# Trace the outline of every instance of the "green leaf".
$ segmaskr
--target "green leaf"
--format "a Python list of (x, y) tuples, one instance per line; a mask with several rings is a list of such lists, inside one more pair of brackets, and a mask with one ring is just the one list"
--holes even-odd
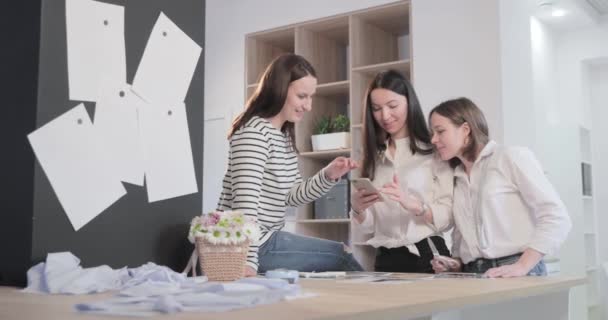
[(314, 135), (317, 135), (330, 133), (331, 125), (331, 121), (329, 117), (327, 116), (323, 116), (318, 120), (316, 125), (314, 129)]
[(344, 115), (340, 114), (334, 118), (332, 125), (332, 132), (348, 132), (350, 128), (350, 120)]

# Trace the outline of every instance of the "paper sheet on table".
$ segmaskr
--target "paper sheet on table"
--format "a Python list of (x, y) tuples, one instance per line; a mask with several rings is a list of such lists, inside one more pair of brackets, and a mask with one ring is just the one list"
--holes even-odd
[(36, 156), (51, 184), (74, 229), (78, 230), (102, 212), (126, 193), (124, 188), (116, 174), (117, 169), (112, 166), (112, 162), (107, 160), (103, 142), (97, 135), (83, 104), (79, 105), (29, 134), (28, 138)]
[(137, 185), (142, 186), (144, 181), (143, 154), (140, 142), (140, 137), (138, 121), (138, 110), (146, 103), (131, 91), (129, 84), (115, 85), (104, 86), (100, 91), (95, 108), (94, 127), (107, 146), (107, 154), (118, 170), (120, 180), (126, 182)]
[(126, 79), (126, 66), (124, 28), (124, 7), (90, 0), (66, 0), (66, 19), (69, 96), (70, 100), (85, 101), (96, 101), (99, 87), (104, 87), (103, 80), (112, 83), (124, 83)]
[(200, 55), (203, 49), (161, 12), (151, 33), (133, 81), (133, 90), (146, 101), (161, 104), (167, 104), (184, 101)]
[(158, 105), (149, 104), (139, 110), (139, 119), (144, 155), (145, 180), (149, 202), (158, 201), (198, 192), (198, 188), (195, 173), (185, 104), (183, 102), (162, 107)]

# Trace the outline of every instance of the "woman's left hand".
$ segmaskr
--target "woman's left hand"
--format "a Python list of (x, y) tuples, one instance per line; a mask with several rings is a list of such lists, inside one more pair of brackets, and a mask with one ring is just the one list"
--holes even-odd
[(336, 157), (325, 169), (325, 174), (327, 178), (334, 181), (340, 179), (344, 175), (353, 169), (357, 168), (359, 167), (358, 163), (354, 160), (349, 158), (343, 157)]
[(422, 202), (412, 195), (402, 189), (398, 178), (396, 174), (393, 177), (393, 182), (385, 184), (380, 191), (385, 194), (389, 195), (390, 199), (399, 202), (405, 210), (414, 214), (419, 215), (423, 214), (422, 206), (423, 206)]
[(485, 275), (491, 278), (504, 278), (517, 277), (526, 276), (530, 270), (521, 263), (517, 262), (510, 265), (506, 265), (498, 267), (492, 268), (486, 271)]

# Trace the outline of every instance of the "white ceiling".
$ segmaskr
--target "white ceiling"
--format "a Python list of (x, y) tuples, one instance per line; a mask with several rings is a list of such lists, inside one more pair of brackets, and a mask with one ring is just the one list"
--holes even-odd
[[(537, 0), (538, 6), (536, 17), (556, 31), (565, 31), (593, 26), (596, 24), (608, 21), (608, 0)], [(559, 9), (565, 11), (565, 15), (561, 17), (555, 17), (551, 16), (552, 9)], [(540, 6), (543, 4), (549, 3), (551, 6)]]

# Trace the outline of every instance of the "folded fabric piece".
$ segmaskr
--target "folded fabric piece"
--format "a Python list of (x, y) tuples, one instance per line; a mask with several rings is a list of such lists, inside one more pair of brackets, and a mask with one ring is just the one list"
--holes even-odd
[(126, 268), (115, 270), (106, 265), (93, 268), (87, 268), (85, 269), (80, 266), (80, 260), (69, 252), (62, 252), (48, 254), (46, 263), (40, 263), (29, 269), (27, 273), (28, 281), (28, 285), (24, 290), (25, 292), (38, 293), (84, 294), (101, 292), (111, 290), (116, 290), (121, 288), (125, 280), (128, 279), (128, 273)]
[(112, 298), (97, 302), (77, 304), (75, 308), (78, 312), (90, 314), (128, 316), (151, 316), (165, 313), (188, 312), (219, 312), (249, 307), (307, 296), (301, 294), (299, 285), (289, 283), (283, 279), (247, 278), (227, 283), (208, 282), (206, 277), (189, 278), (184, 274), (178, 273), (167, 267), (149, 263), (137, 268), (113, 270), (107, 265), (91, 268), (81, 268), (79, 259), (68, 252), (48, 254), (46, 262), (39, 263), (28, 270), (28, 285), (24, 292), (43, 293), (78, 294), (96, 293), (115, 289), (118, 293)]
[[(151, 316), (166, 313), (189, 312), (221, 312), (277, 302), (283, 300), (292, 299), (300, 294), (300, 286), (289, 284), (283, 279), (245, 278), (231, 283), (205, 283), (194, 286), (186, 284), (172, 285), (151, 281), (144, 283), (121, 292), (119, 296), (102, 301), (75, 305), (76, 310), (82, 313), (105, 315), (136, 316)], [(134, 292), (138, 293), (134, 295), (124, 296)], [(165, 294), (161, 294), (164, 290), (168, 290)], [(150, 295), (143, 295), (146, 291)]]
[(30, 268), (27, 273), (28, 285), (23, 291), (33, 293), (70, 294), (81, 294), (96, 293), (113, 290), (119, 290), (138, 286), (149, 282), (162, 283), (158, 286), (170, 287), (170, 284), (188, 284), (193, 285), (201, 281), (206, 281), (206, 277), (194, 278), (187, 278), (185, 274), (178, 273), (165, 266), (160, 266), (150, 262), (137, 268), (124, 268), (115, 270), (106, 265), (92, 268), (81, 268), (79, 259), (69, 252), (48, 253), (46, 262), (42, 262)]

